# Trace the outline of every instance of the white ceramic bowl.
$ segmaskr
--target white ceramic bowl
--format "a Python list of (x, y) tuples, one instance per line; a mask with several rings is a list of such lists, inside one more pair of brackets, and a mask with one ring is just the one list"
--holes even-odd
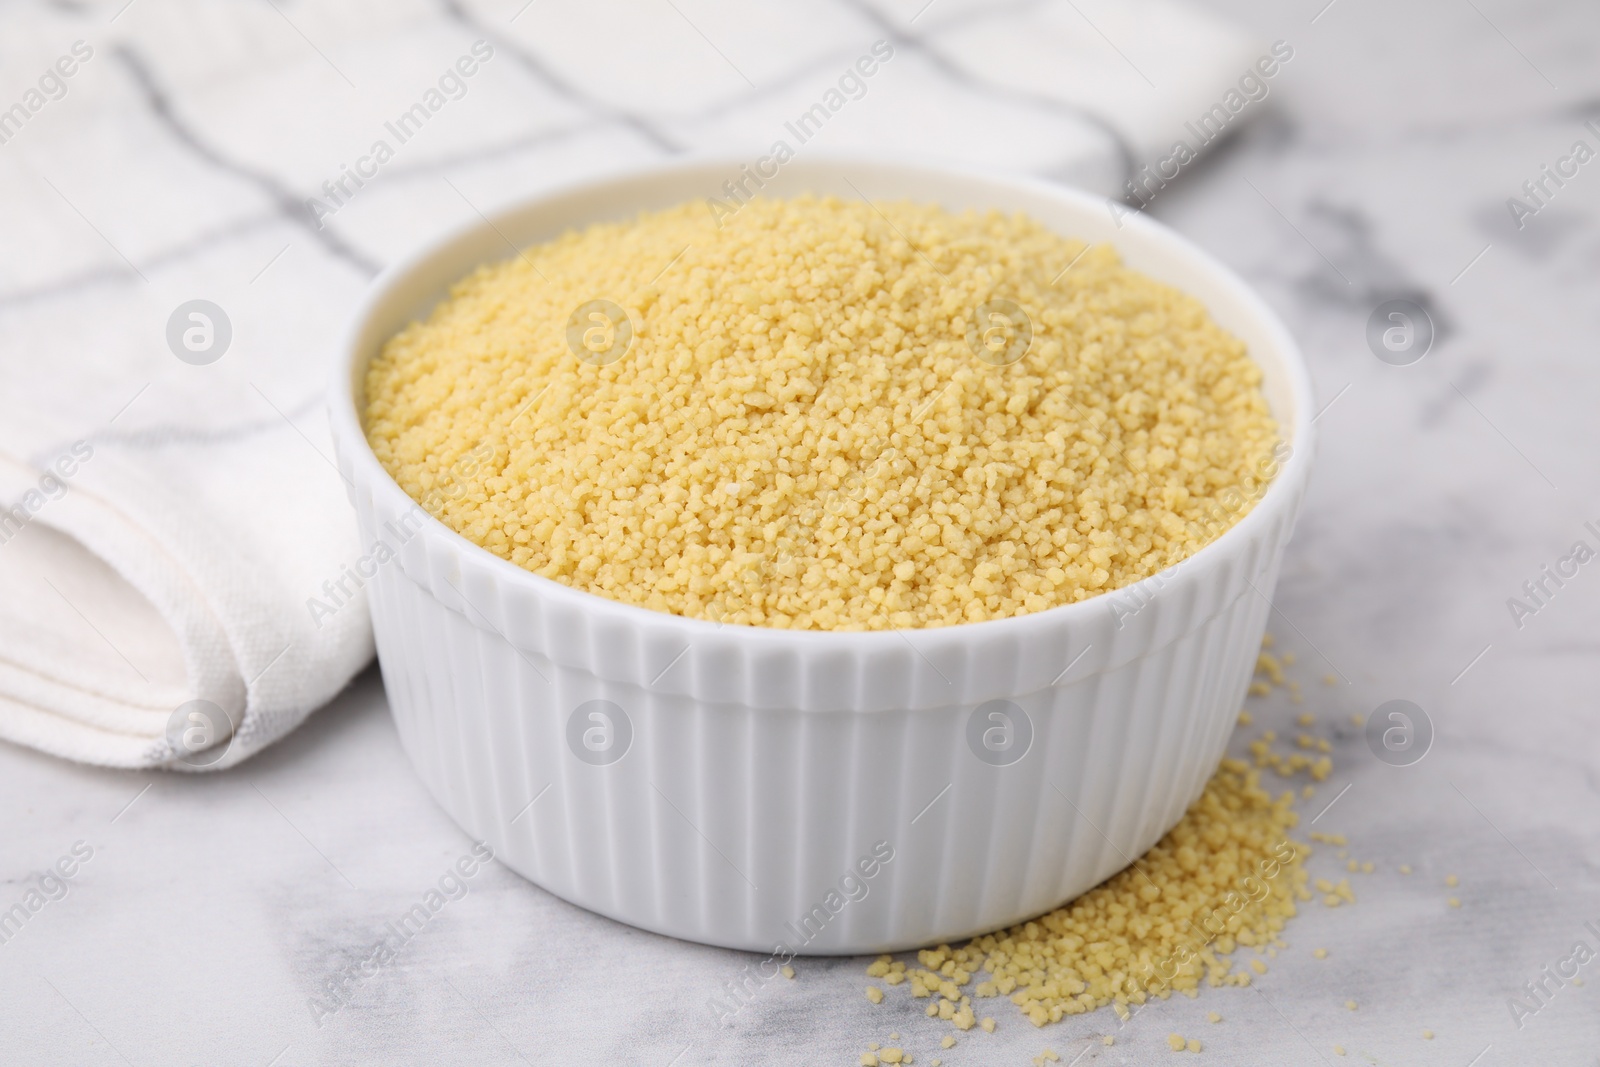
[(1114, 219), (1106, 201), (1041, 181), (884, 162), (798, 159), (767, 184), (766, 194), (823, 193), (1025, 211), (1063, 234), (1113, 243), (1131, 266), (1197, 296), (1263, 368), (1265, 394), (1292, 450), (1266, 493), (1243, 520), (1174, 571), (1110, 595), (1017, 618), (926, 630), (867, 633), (798, 632), (715, 624), (625, 605), (538, 577), (474, 545), (421, 511), (376, 462), (359, 425), (366, 364), (389, 336), (430, 309), (470, 269), (573, 227), (712, 195), (740, 171), (736, 159), (656, 167), (532, 197), (461, 229), (383, 274), (356, 314), (330, 392), (339, 467), (349, 482), (364, 546), (381, 540), (397, 552), (368, 581), (379, 659), (399, 733), (416, 770), (447, 813), (516, 871), (564, 899), (626, 923), (686, 939), (763, 952), (831, 954), (903, 949), (989, 931), (1052, 909), (1128, 865), (1177, 821), (1218, 765), (1253, 670), (1279, 564), (1305, 489), (1311, 453), (1310, 388), (1298, 350), (1279, 320), (1238, 277), (1169, 229), (1138, 215)]

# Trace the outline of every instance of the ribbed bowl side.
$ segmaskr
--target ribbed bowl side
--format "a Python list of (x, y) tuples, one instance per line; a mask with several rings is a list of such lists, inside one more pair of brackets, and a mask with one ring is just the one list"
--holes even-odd
[[(910, 686), (923, 659), (912, 645), (875, 657), (846, 655), (789, 672), (792, 707), (751, 708), (743, 702), (764, 685), (772, 703), (768, 654), (738, 659), (731, 644), (691, 661), (682, 648), (650, 648), (650, 635), (589, 628), (582, 618), (566, 618), (562, 646), (586, 662), (563, 664), (533, 649), (552, 625), (532, 606), (458, 564), (451, 546), (427, 545), (424, 531), (370, 585), (382, 671), (403, 745), (433, 796), (469, 833), (492, 843), (502, 861), (558, 896), (619, 920), (672, 936), (757, 951), (836, 953), (899, 949), (962, 937), (1021, 921), (1061, 904), (1129, 864), (1168, 830), (1200, 792), (1222, 753), (1254, 665), (1287, 523), (1270, 526), (1255, 549), (1197, 582), (1164, 590), (1118, 627), (1109, 622), (1095, 634), (1118, 665), (1085, 670), (1094, 643), (1084, 642), (1078, 664), (1051, 677), (1023, 667), (1028, 651), (1015, 641), (941, 654), (932, 683), (1015, 703), (1033, 726), (1027, 755), (1005, 767), (981, 762), (967, 743), (968, 721), (980, 700), (952, 700), (940, 706), (878, 710), (890, 689)], [(568, 719), (580, 704), (605, 700), (624, 711), (633, 732), (624, 756), (604, 766), (581, 762), (569, 741)], [(683, 669), (740, 679), (732, 701), (717, 702), (664, 691), (668, 674)], [(616, 679), (653, 657), (656, 685)], [(806, 690), (805, 681), (828, 674), (826, 697)], [(359, 509), (366, 537), (378, 524), (371, 506)], [(808, 710), (824, 699), (839, 699), (835, 710)], [(456, 595), (448, 605), (434, 593), (441, 584)]]

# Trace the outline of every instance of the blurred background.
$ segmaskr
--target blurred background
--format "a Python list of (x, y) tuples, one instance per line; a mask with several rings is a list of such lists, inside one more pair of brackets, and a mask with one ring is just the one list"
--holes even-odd
[[(861, 960), (808, 960), (725, 1027), (704, 1006), (748, 959), (635, 931), (562, 903), (491, 862), (389, 967), (326, 1013), (312, 999), (473, 844), (431, 803), (400, 753), (359, 611), (311, 628), (302, 603), (359, 550), (324, 428), (322, 386), (344, 322), (376, 273), (429, 238), (527, 193), (633, 165), (703, 152), (754, 161), (782, 139), (798, 152), (883, 154), (1048, 177), (1169, 223), (1256, 284), (1302, 342), (1318, 390), (1318, 452), (1309, 502), (1286, 560), (1269, 629), (1296, 658), (1307, 706), (1273, 695), (1250, 704), (1257, 723), (1287, 731), (1307, 707), (1338, 726), (1322, 830), (1348, 835), (1352, 857), (1376, 862), (1354, 908), (1308, 910), (1287, 938), (1340, 948), (1328, 961), (1284, 961), (1253, 991), (1225, 990), (1140, 1013), (1104, 1048), (1109, 1012), (1037, 1031), (1015, 1020), (945, 1063), (1027, 1063), (1049, 1045), (1067, 1062), (1145, 1062), (1172, 1031), (1204, 1033), (1207, 1056), (1229, 1063), (1332, 1062), (1335, 1043), (1369, 1063), (1594, 1063), (1597, 983), (1564, 985), (1520, 1019), (1508, 1002), (1581, 941), (1600, 953), (1600, 735), (1593, 727), (1600, 575), (1534, 585), (1581, 541), (1600, 548), (1594, 339), (1600, 320), (1600, 8), (1574, 1), (900, 0), (741, 5), (704, 0), (437, 2), (9, 2), (0, 4), (0, 499), (24, 515), (0, 531), (0, 786), (0, 909), (9, 908), (68, 856), (76, 873), (18, 929), (0, 928), (0, 1057), (9, 1063), (635, 1063), (856, 1062), (868, 1043), (924, 1022), (863, 1000)], [(244, 726), (218, 774), (156, 772), (171, 709), (198, 693), (243, 710)], [(1374, 759), (1358, 723), (1389, 699), (1412, 700), (1428, 718), (1432, 749), (1405, 767)], [(196, 300), (211, 332), (198, 347), (180, 342)], [(792, 124), (822, 102), (829, 118), (802, 141)], [(1385, 346), (1395, 306), (1415, 334)], [(840, 81), (867, 54), (880, 59), (872, 77)]]

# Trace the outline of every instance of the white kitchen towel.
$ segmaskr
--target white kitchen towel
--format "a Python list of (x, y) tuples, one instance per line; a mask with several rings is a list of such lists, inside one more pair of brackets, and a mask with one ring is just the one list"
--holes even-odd
[[(799, 152), (876, 152), (1044, 174), (1120, 198), (1135, 175), (1145, 201), (1217, 135), (1260, 111), (1290, 58), (1190, 7), (1163, 0), (1059, 0), (998, 10), (966, 0), (749, 4), (696, 0), (673, 4), (377, 3), (220, 7), (190, 0), (8, 7), (0, 45), (0, 375), (0, 737), (72, 759), (121, 767), (228, 767), (285, 734), (344, 686), (373, 654), (365, 599), (347, 569), (361, 554), (320, 408), (324, 382), (344, 318), (379, 266), (431, 234), (526, 192), (598, 172), (692, 151), (761, 155), (780, 139)], [(201, 726), (195, 706), (223, 710), (208, 754), (179, 761), (173, 738)], [(428, 125), (401, 142), (388, 123), (421, 101)], [(821, 103), (829, 120), (801, 145), (788, 125)], [(853, 73), (877, 44), (873, 76)], [(372, 164), (377, 141), (393, 150)]]

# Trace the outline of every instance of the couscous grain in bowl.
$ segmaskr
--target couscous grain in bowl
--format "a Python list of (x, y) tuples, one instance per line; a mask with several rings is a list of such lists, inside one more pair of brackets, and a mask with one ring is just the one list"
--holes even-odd
[[(1087, 599), (1178, 565), (1245, 513), (1276, 468), (1277, 431), (1244, 344), (1213, 322), (1200, 302), (1123, 264), (1115, 249), (1058, 235), (1022, 213), (952, 212), (934, 205), (804, 196), (753, 200), (721, 221), (701, 201), (575, 230), (478, 270), (452, 287), (447, 300), (389, 340), (366, 373), (366, 434), (376, 456), (401, 487), (462, 536), (538, 575), (616, 600), (678, 615), (784, 629), (908, 629), (1005, 618)], [(590, 346), (569, 344), (569, 321), (587, 307)]]

